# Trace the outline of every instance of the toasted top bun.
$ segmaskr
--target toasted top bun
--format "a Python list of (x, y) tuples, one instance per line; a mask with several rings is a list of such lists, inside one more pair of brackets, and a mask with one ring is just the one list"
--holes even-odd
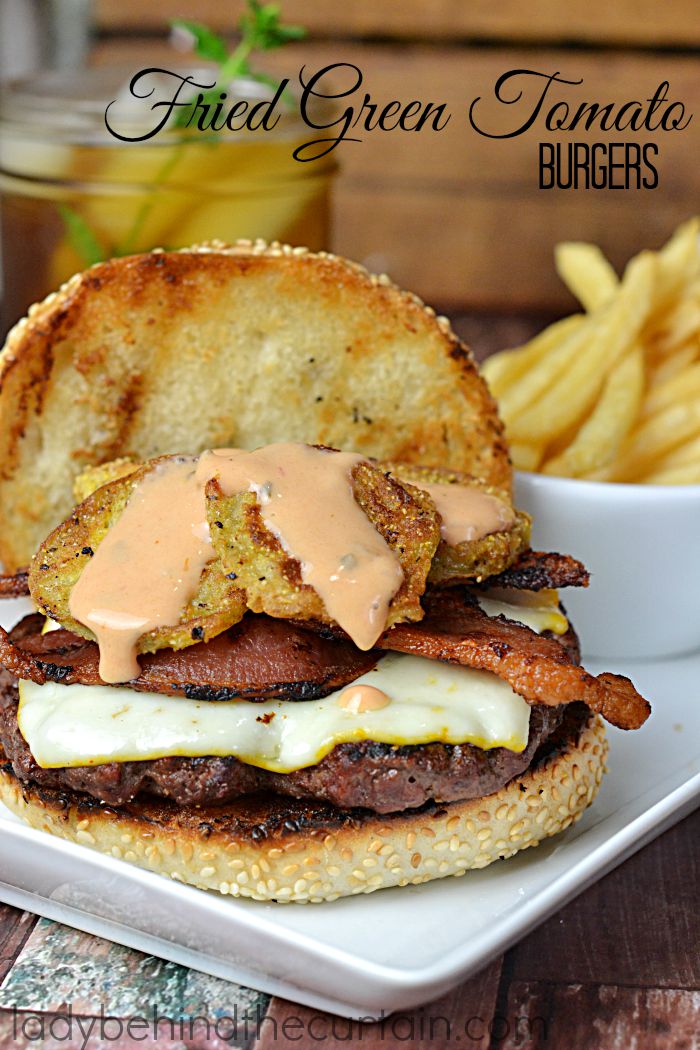
[(338, 257), (275, 244), (243, 242), (230, 246), (215, 242), (177, 252), (156, 252), (101, 263), (74, 277), (12, 329), (0, 356), (0, 557), (9, 572), (27, 564), (45, 535), (72, 509), (72, 479), (88, 466), (130, 455), (143, 459), (161, 454), (228, 446), (251, 448), (283, 439), (319, 443), (382, 458), (443, 467), (469, 473), (496, 487), (510, 489), (511, 469), (497, 410), (467, 348), (455, 337), (448, 324), (414, 296)]

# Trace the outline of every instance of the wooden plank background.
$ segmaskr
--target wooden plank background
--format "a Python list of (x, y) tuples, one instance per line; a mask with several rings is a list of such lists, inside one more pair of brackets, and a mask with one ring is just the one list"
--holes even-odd
[[(618, 0), (576, 0), (564, 4), (559, 0), (538, 0), (534, 3), (524, 3), (520, 0), (358, 0), (344, 6), (316, 0), (284, 0), (283, 8), (287, 21), (303, 23), (315, 34), (337, 37), (370, 36), (446, 40), (473, 39), (539, 42), (581, 41), (608, 44), (690, 47), (700, 43), (700, 21), (695, 0)], [(147, 5), (140, 0), (97, 0), (97, 24), (113, 32), (159, 30), (169, 17), (196, 17), (220, 30), (231, 26), (231, 4), (216, 0), (152, 0)]]
[[(265, 58), (270, 71), (295, 75), (304, 63), (313, 70), (331, 62), (352, 62), (362, 69), (365, 89), (378, 101), (421, 99), (447, 103), (454, 117), (443, 132), (366, 132), (361, 143), (344, 143), (335, 153), (343, 166), (335, 194), (333, 248), (390, 275), (440, 307), (505, 311), (563, 311), (573, 304), (553, 271), (552, 248), (562, 239), (589, 239), (601, 244), (619, 269), (640, 247), (658, 247), (680, 221), (697, 211), (700, 194), (700, 62), (700, 11), (695, 0), (609, 3), (599, 0), (562, 6), (549, 0), (535, 4), (405, 0), (361, 0), (344, 8), (302, 0), (286, 0), (284, 16), (309, 26), (310, 39)], [(534, 68), (584, 80), (582, 91), (571, 98), (603, 101), (649, 98), (661, 80), (669, 80), (673, 97), (698, 114), (685, 132), (658, 135), (660, 187), (655, 191), (539, 190), (537, 166), (538, 130), (504, 142), (480, 136), (466, 126), (466, 105), (477, 96), (484, 97), (483, 121), (503, 120), (500, 107), (490, 101), (498, 75), (512, 68)], [(95, 64), (121, 62), (137, 69), (150, 60), (172, 64), (177, 56), (167, 44), (164, 30), (169, 18), (194, 12), (190, 0), (99, 0)], [(204, 0), (196, 5), (196, 16), (218, 28), (230, 31), (239, 6)], [(547, 141), (645, 140), (643, 136), (578, 133)]]
[[(696, 55), (658, 54), (648, 50), (533, 48), (509, 45), (486, 47), (460, 43), (369, 42), (351, 39), (305, 41), (267, 59), (270, 70), (294, 75), (304, 63), (312, 70), (333, 62), (352, 62), (362, 69), (365, 87), (378, 101), (419, 99), (447, 103), (454, 116), (443, 132), (363, 132), (363, 142), (341, 144), (335, 152), (342, 168), (335, 195), (333, 249), (385, 272), (443, 309), (519, 311), (564, 311), (574, 304), (553, 271), (553, 246), (562, 239), (590, 239), (601, 245), (618, 269), (641, 247), (659, 247), (677, 224), (697, 210), (700, 187), (700, 64)], [(489, 140), (466, 126), (466, 101), (483, 96), (483, 122), (503, 121), (501, 108), (490, 99), (494, 82), (507, 68), (538, 68), (585, 80), (587, 100), (648, 98), (663, 79), (671, 80), (673, 96), (699, 115), (686, 131), (661, 135), (658, 165), (661, 187), (654, 191), (578, 190), (538, 190), (536, 129), (509, 141)], [(111, 30), (135, 28), (135, 5), (122, 4), (122, 22), (116, 22), (116, 8), (102, 2), (111, 32), (99, 41), (93, 61), (99, 64), (118, 62), (140, 69), (147, 62), (173, 63), (173, 52), (164, 39), (116, 35)], [(166, 6), (171, 13), (183, 7), (175, 3), (151, 5), (145, 27), (162, 24)], [(575, 133), (576, 141), (595, 141), (597, 135)], [(615, 141), (633, 141), (637, 135), (615, 135)]]

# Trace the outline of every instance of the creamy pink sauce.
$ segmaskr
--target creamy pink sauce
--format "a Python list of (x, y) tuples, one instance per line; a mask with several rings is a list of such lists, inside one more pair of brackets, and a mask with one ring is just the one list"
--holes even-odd
[[(296, 443), (280, 443), (251, 451), (227, 449), (204, 452), (199, 458), (174, 458), (159, 464), (136, 485), (122, 514), (103, 539), (72, 590), (69, 605), (72, 617), (93, 631), (100, 648), (100, 677), (107, 683), (126, 682), (140, 673), (135, 648), (140, 636), (159, 627), (176, 625), (197, 588), (203, 570), (214, 555), (206, 519), (205, 485), (215, 477), (226, 495), (253, 491), (260, 507), (262, 520), (288, 554), (300, 563), (302, 580), (318, 593), (330, 617), (340, 625), (361, 650), (371, 649), (385, 628), (390, 604), (404, 578), (398, 557), (362, 511), (353, 495), (352, 470), (365, 459), (359, 454), (327, 451)], [(475, 539), (513, 524), (513, 512), (496, 497), (458, 485), (425, 484), (443, 520), (442, 537), (452, 545)]]
[(420, 487), (431, 496), (442, 519), (441, 534), (444, 541), (451, 546), (456, 546), (461, 543), (481, 539), (490, 534), (512, 527), (515, 519), (514, 512), (505, 502), (498, 498), (474, 488), (457, 484), (435, 483), (421, 483)]
[(326, 451), (295, 443), (278, 443), (251, 452), (224, 449), (204, 453), (199, 461), (198, 476), (201, 481), (216, 476), (226, 495), (250, 490), (256, 494), (264, 524), (277, 538), (287, 553), (300, 563), (302, 580), (317, 592), (331, 617), (341, 626), (360, 649), (367, 650), (374, 645), (385, 627), (390, 603), (403, 581), (403, 574), (398, 558), (354, 499), (351, 476), (353, 468), (365, 459), (359, 454)]
[(337, 705), (353, 713), (362, 713), (384, 708), (391, 702), (389, 696), (381, 690), (372, 686), (362, 684), (347, 687), (337, 699)]
[(404, 577), (397, 557), (354, 500), (351, 472), (364, 458), (357, 454), (329, 452), (286, 442), (249, 452), (231, 449), (205, 452), (198, 460), (165, 460), (136, 485), (124, 510), (101, 543), (71, 592), (69, 605), (72, 617), (92, 630), (100, 647), (100, 676), (107, 683), (125, 682), (139, 674), (135, 645), (141, 635), (158, 627), (178, 624), (183, 609), (196, 590), (202, 571), (213, 555), (205, 512), (205, 485), (216, 476), (225, 494), (251, 491), (256, 494), (264, 524), (276, 536), (289, 555), (299, 561), (303, 581), (316, 589), (328, 612), (362, 650), (371, 649), (385, 627), (389, 606)]
[(141, 635), (159, 627), (178, 624), (184, 607), (195, 591), (203, 569), (213, 556), (206, 517), (203, 485), (196, 478), (196, 459), (163, 461), (136, 485), (123, 512), (102, 541), (72, 590), (69, 603), (71, 615), (94, 633), (100, 648), (100, 676), (108, 684), (127, 681), (139, 674), (135, 645)]

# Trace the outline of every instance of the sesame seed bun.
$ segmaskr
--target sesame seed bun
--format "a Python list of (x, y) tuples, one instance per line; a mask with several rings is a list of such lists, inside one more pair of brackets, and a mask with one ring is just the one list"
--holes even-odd
[(328, 804), (254, 795), (219, 808), (179, 807), (166, 801), (140, 799), (120, 807), (110, 807), (79, 793), (49, 790), (19, 782), (8, 763), (0, 766), (0, 801), (33, 827), (200, 888), (267, 901), (321, 902), (387, 887), (416, 884), (486, 866), (510, 856), (566, 829), (582, 815), (597, 793), (605, 767), (607, 744), (603, 723), (595, 714), (574, 725), (525, 773), (494, 794), (472, 801), (429, 805), (415, 811), (383, 816), (359, 810), (345, 812)]
[(243, 241), (230, 246), (217, 241), (176, 252), (160, 251), (102, 262), (72, 279), (29, 312), (8, 335), (0, 357), (0, 554), (7, 572), (26, 565), (43, 539), (73, 508), (73, 479), (88, 467), (129, 455), (137, 459), (225, 446), (252, 448), (281, 440), (319, 443), (371, 456), (465, 472), (507, 492), (512, 469), (496, 407), (470, 353), (440, 316), (410, 293), (340, 257), (277, 244)]

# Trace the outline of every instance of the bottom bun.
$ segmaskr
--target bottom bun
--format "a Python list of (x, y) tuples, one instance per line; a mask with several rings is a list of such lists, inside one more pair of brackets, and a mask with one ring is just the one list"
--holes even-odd
[(118, 807), (109, 807), (85, 795), (48, 789), (18, 781), (7, 762), (0, 766), (0, 800), (31, 826), (183, 882), (220, 893), (281, 902), (320, 902), (388, 887), (415, 884), (484, 867), (561, 832), (578, 819), (596, 795), (605, 767), (607, 744), (602, 720), (590, 715), (528, 770), (494, 794), (470, 801), (427, 805), (417, 810), (383, 816), (363, 810), (343, 811), (325, 803), (270, 796), (250, 796), (220, 807), (184, 807), (149, 797)]

